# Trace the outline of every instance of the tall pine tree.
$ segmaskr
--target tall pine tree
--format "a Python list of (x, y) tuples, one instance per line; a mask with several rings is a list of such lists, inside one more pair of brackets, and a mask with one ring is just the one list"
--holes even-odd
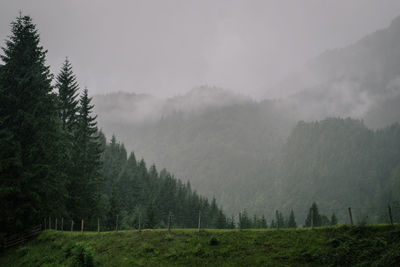
[(76, 78), (72, 70), (72, 66), (67, 57), (64, 62), (60, 72), (57, 76), (56, 81), (56, 88), (58, 89), (59, 107), (60, 116), (62, 121), (62, 126), (63, 130), (70, 132), (76, 127), (78, 107), (78, 101), (77, 99), (79, 87), (77, 83)]
[(75, 133), (74, 154), (73, 158), (74, 164), (74, 169), (75, 173), (69, 185), (69, 196), (70, 194), (69, 208), (73, 218), (78, 219), (87, 218), (98, 214), (100, 212), (93, 208), (97, 206), (100, 197), (100, 193), (102, 189), (102, 180), (99, 172), (101, 165), (101, 155), (102, 151), (101, 147), (100, 136), (96, 124), (96, 116), (91, 115), (93, 107), (91, 104), (91, 98), (89, 98), (87, 89), (85, 89), (80, 99), (79, 111), (77, 123), (77, 128)]
[(317, 226), (321, 226), (321, 216), (319, 212), (317, 204), (314, 202), (311, 207), (310, 206), (309, 212), (305, 221), (305, 225), (306, 227)]
[(2, 232), (18, 232), (27, 227), (41, 222), (44, 216), (53, 215), (60, 215), (64, 210), (64, 175), (61, 171), (61, 163), (60, 156), (61, 124), (57, 112), (56, 98), (52, 91), (51, 83), (52, 79), (49, 68), (45, 63), (47, 51), (41, 46), (38, 32), (30, 17), (19, 15), (15, 21), (11, 23), (11, 35), (6, 42), (1, 58), (4, 64), (1, 68), (0, 83), (0, 183), (0, 223)]
[(66, 187), (71, 190), (71, 182), (73, 186), (75, 177), (76, 179), (77, 172), (74, 168), (73, 160), (75, 156), (73, 152), (76, 145), (77, 140), (75, 135), (77, 131), (78, 121), (78, 102), (77, 97), (79, 88), (72, 70), (71, 64), (66, 57), (60, 72), (57, 76), (56, 81), (56, 87), (58, 91), (58, 110), (61, 121), (64, 136), (63, 149), (63, 161), (67, 178)]
[(297, 228), (297, 223), (296, 223), (294, 214), (293, 210), (291, 210), (289, 218), (287, 223), (287, 227), (290, 228)]

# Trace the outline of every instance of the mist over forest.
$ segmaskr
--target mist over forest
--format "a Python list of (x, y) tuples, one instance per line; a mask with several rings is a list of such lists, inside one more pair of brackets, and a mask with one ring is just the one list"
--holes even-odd
[[(170, 265), (180, 261), (182, 265), (206, 263), (224, 245), (218, 260), (231, 257), (234, 263), (246, 264), (242, 252), (255, 245), (261, 254), (252, 262), (255, 266), (271, 263), (263, 256), (273, 248), (290, 256), (272, 256), (276, 262), (345, 266), (355, 264), (366, 255), (365, 261), (369, 262), (379, 255), (377, 266), (387, 266), (399, 259), (400, 179), (400, 2), (385, 0), (386, 5), (371, 0), (339, 1), (326, 4), (311, 0), (305, 4), (281, 1), (255, 1), (251, 4), (238, 1), (205, 2), (149, 1), (120, 1), (114, 5), (101, 0), (95, 5), (74, 1), (57, 4), (44, 0), (40, 4), (27, 2), (0, 4), (0, 212), (0, 255), (0, 264), (20, 261), (33, 263), (23, 257), (34, 257), (37, 244), (62, 251), (51, 259), (35, 260), (38, 265), (58, 263), (70, 266), (94, 266), (96, 252), (104, 265), (115, 263), (107, 253), (119, 253), (122, 246), (109, 248), (131, 234), (135, 235), (135, 258), (128, 265), (151, 265), (161, 258)], [(289, 251), (281, 239), (296, 247), (304, 236), (296, 228), (313, 231), (306, 248), (312, 250), (314, 242), (324, 248), (317, 252)], [(85, 232), (104, 234), (105, 239), (86, 239)], [(348, 247), (372, 250), (358, 251), (350, 259)], [(274, 247), (262, 238), (271, 238), (278, 244)], [(45, 5), (54, 13), (44, 12), (39, 8)], [(62, 234), (68, 225), (69, 238)], [(171, 229), (183, 231), (174, 236)], [(241, 231), (253, 228), (270, 230)]]
[[(341, 214), (340, 219), (345, 220), (347, 205), (358, 209), (359, 220), (379, 220), (379, 213), (367, 215), (373, 210), (377, 210), (395, 196), (388, 191), (394, 190), (396, 171), (399, 158), (398, 127), (400, 92), (399, 86), (400, 56), (397, 47), (400, 40), (400, 18), (395, 18), (388, 27), (369, 34), (351, 45), (327, 51), (310, 60), (301, 72), (285, 80), (279, 85), (284, 90), (299, 84), (303, 86), (287, 97), (258, 100), (233, 92), (228, 89), (204, 85), (192, 89), (183, 95), (162, 99), (151, 95), (128, 93), (112, 93), (94, 96), (95, 109), (101, 129), (108, 135), (117, 134), (129, 149), (134, 149), (137, 154), (158, 166), (166, 167), (179, 177), (189, 181), (200, 192), (209, 197), (215, 197), (230, 215), (245, 209), (251, 213), (273, 215), (275, 209), (283, 210), (288, 214), (291, 209), (295, 209), (302, 221), (308, 206), (316, 200), (328, 214), (335, 212)], [(327, 191), (335, 192), (331, 196)]]

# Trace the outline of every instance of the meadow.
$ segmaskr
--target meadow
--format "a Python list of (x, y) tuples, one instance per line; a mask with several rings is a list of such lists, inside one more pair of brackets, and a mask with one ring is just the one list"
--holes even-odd
[(352, 226), (343, 226), (329, 227), (292, 229), (238, 230), (217, 230), (209, 229), (198, 232), (197, 229), (174, 229), (169, 232), (164, 229), (138, 231), (134, 230), (98, 233), (94, 232), (65, 232), (50, 230), (43, 231), (36, 239), (24, 245), (0, 253), (0, 266), (350, 266), (394, 266), (400, 262), (400, 226), (378, 225), (368, 226), (364, 225)]

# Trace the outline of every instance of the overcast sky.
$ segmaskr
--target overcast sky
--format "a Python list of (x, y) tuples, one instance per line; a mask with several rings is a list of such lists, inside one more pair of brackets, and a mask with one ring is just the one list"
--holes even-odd
[(400, 1), (396, 0), (249, 0), (238, 1), (200, 0), (195, 1), (187, 0), (132, 1), (88, 0), (0, 0), (0, 37), (3, 47), (4, 39), (10, 34), (10, 23), (18, 14), (19, 10), (32, 16), (40, 31), (42, 44), (48, 51), (48, 60), (53, 72), (58, 72), (65, 56), (70, 58), (81, 86), (87, 86), (91, 94), (121, 91), (151, 94), (164, 97), (183, 93), (198, 85), (216, 85), (255, 97), (268, 96), (268, 89), (301, 66), (309, 59), (328, 49), (344, 46), (356, 41), (367, 34), (388, 26), (393, 18), (400, 14)]

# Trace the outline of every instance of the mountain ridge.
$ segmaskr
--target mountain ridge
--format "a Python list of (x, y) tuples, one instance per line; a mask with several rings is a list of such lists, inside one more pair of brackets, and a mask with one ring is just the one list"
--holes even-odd
[[(116, 133), (129, 149), (134, 149), (137, 154), (158, 166), (168, 168), (180, 178), (190, 180), (194, 188), (209, 197), (215, 196), (228, 212), (235, 213), (243, 208), (253, 212), (264, 213), (268, 202), (275, 203), (269, 195), (275, 194), (272, 184), (279, 183), (277, 178), (280, 174), (272, 167), (297, 122), (302, 120), (306, 122), (323, 120), (327, 117), (351, 117), (364, 121), (368, 128), (383, 128), (399, 120), (400, 116), (400, 62), (400, 29), (400, 17), (397, 17), (388, 28), (373, 33), (349, 46), (325, 53), (316, 58), (311, 65), (321, 73), (327, 72), (314, 79), (314, 85), (303, 88), (296, 94), (280, 100), (254, 100), (245, 96), (236, 95), (228, 90), (215, 87), (201, 87), (193, 89), (186, 94), (155, 102), (146, 102), (153, 115), (149, 117), (139, 115), (142, 119), (135, 121), (128, 117), (125, 121), (108, 116), (108, 121), (99, 113), (99, 124), (107, 134)], [(94, 97), (98, 110), (103, 110)], [(385, 74), (375, 78), (382, 70)], [(349, 60), (357, 63), (346, 64)], [(362, 64), (356, 69), (357, 64)]]

